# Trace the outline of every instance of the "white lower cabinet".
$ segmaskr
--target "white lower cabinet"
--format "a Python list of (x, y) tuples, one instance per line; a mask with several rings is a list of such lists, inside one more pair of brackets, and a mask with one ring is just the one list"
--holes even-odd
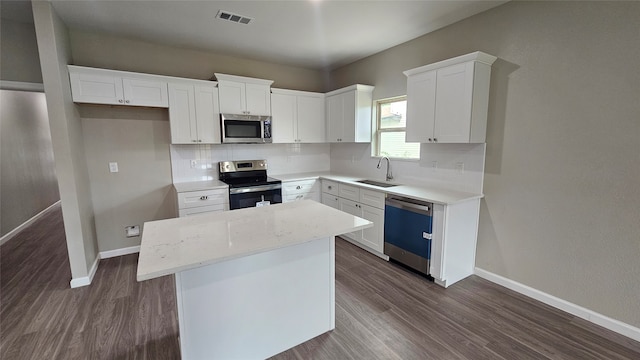
[(228, 188), (221, 188), (223, 189), (218, 189), (195, 191), (181, 192), (177, 193), (178, 201), (179, 217), (184, 217), (208, 212), (223, 211), (229, 210)]
[(322, 186), (323, 190), (322, 197), (322, 203), (355, 216), (361, 217), (374, 223), (373, 227), (342, 235), (343, 237), (366, 250), (380, 257), (387, 258), (383, 253), (384, 249), (384, 205), (385, 193), (379, 192), (327, 180), (322, 180)]
[(288, 202), (300, 200), (304, 200), (308, 199), (313, 200), (317, 202), (321, 202), (319, 187), (319, 180), (312, 179), (310, 180), (287, 181), (282, 183), (282, 198), (284, 203)]

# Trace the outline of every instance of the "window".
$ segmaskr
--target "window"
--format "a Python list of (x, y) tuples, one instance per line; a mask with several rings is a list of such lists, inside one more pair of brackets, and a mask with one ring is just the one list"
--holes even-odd
[(376, 108), (376, 119), (377, 117), (375, 156), (386, 156), (392, 158), (419, 159), (420, 155), (420, 143), (409, 143), (405, 142), (406, 124), (406, 96), (401, 97), (386, 99), (377, 101)]

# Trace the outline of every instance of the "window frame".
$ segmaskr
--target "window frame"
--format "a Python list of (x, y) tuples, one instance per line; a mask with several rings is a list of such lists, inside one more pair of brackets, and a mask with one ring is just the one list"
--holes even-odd
[[(375, 103), (375, 123), (374, 121), (375, 130), (374, 143), (372, 147), (372, 157), (379, 158), (385, 156), (380, 153), (382, 133), (403, 132), (406, 134), (406, 127), (386, 128), (381, 128), (381, 106), (385, 104), (401, 101), (407, 101), (407, 95), (402, 95), (394, 97), (376, 100)], [(409, 157), (390, 157), (390, 159), (408, 161), (420, 161), (420, 151), (417, 158)]]

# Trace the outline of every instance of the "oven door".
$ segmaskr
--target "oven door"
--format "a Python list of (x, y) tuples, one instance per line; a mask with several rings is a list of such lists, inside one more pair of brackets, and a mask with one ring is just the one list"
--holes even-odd
[(265, 201), (269, 201), (271, 204), (282, 203), (281, 188), (281, 184), (271, 184), (267, 185), (263, 185), (240, 188), (231, 188), (229, 191), (229, 201), (231, 210), (252, 207), (256, 207), (258, 202)]

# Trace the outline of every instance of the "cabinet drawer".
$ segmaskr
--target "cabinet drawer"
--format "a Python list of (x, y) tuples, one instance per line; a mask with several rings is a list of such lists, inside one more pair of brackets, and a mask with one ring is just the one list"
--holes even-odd
[(288, 202), (302, 200), (308, 200), (306, 199), (317, 201), (319, 202), (320, 199), (319, 192), (305, 192), (307, 193), (288, 194), (283, 197), (283, 202)]
[(336, 182), (328, 180), (322, 180), (322, 192), (337, 196), (339, 195), (339, 184)]
[(228, 207), (228, 189), (217, 189), (215, 190), (209, 190), (186, 192), (178, 193), (178, 208), (182, 209), (213, 205), (222, 205), (226, 204)]
[(385, 193), (378, 192), (364, 189), (360, 189), (360, 203), (371, 206), (380, 209), (384, 209), (385, 205), (385, 200), (386, 196)]
[(360, 188), (353, 186), (343, 184), (339, 184), (339, 191), (338, 196), (347, 199), (358, 202), (360, 201)]
[(212, 205), (182, 209), (179, 210), (179, 217), (185, 217), (198, 214), (213, 212), (217, 212), (224, 211), (228, 210), (228, 204), (218, 204), (216, 205)]
[(283, 183), (282, 188), (283, 192), (287, 195), (296, 194), (302, 194), (315, 191), (317, 192), (319, 191), (317, 183), (317, 180), (305, 180), (303, 181), (296, 181)]

